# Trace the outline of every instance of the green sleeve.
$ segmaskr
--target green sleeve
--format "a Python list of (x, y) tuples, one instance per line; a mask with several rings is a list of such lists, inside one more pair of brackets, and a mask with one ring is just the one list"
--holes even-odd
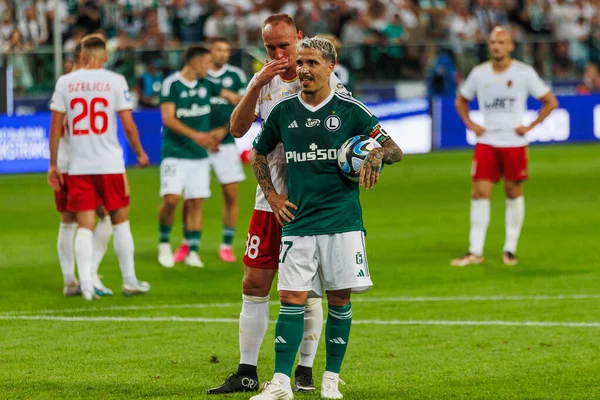
[(379, 127), (379, 121), (377, 117), (369, 111), (366, 106), (358, 101), (356, 101), (354, 114), (355, 118), (355, 125), (356, 129), (354, 133), (357, 135), (365, 135), (370, 136), (374, 134)]
[(262, 126), (261, 130), (254, 141), (253, 146), (260, 154), (270, 154), (281, 140), (281, 133), (279, 123), (280, 107), (276, 106), (272, 111), (267, 119)]
[(176, 97), (174, 93), (173, 82), (171, 79), (165, 79), (163, 82), (160, 95), (160, 103), (176, 102), (175, 101), (175, 97)]

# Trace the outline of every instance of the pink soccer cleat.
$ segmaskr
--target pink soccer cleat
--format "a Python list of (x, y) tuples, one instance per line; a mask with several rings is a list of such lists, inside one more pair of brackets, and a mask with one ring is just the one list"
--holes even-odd
[(184, 262), (189, 253), (189, 247), (187, 243), (182, 243), (178, 249), (176, 251), (173, 257), (174, 261), (177, 262)]
[(221, 247), (218, 253), (219, 258), (223, 261), (228, 263), (232, 263), (236, 261), (236, 258), (232, 251), (232, 247)]

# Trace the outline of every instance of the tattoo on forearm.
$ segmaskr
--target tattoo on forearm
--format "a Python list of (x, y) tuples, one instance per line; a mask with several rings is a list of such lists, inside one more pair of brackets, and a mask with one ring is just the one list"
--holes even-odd
[(392, 140), (389, 140), (382, 144), (383, 154), (383, 162), (389, 165), (400, 161), (403, 155), (402, 151), (396, 143)]
[(275, 191), (271, 176), (270, 168), (269, 167), (266, 156), (253, 151), (251, 155), (251, 163), (253, 170), (255, 176), (267, 200), (271, 193)]

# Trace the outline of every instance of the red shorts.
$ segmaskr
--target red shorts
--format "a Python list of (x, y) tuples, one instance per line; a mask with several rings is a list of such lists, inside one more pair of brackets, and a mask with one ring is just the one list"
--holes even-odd
[(108, 211), (113, 211), (128, 206), (130, 201), (127, 174), (121, 174), (78, 175), (68, 175), (68, 210), (72, 212), (95, 210), (99, 203), (103, 204)]
[(254, 210), (252, 216), (248, 234), (244, 259), (244, 264), (250, 268), (265, 269), (278, 269), (279, 263), (279, 255), (281, 240), (282, 229), (273, 213), (259, 210)]
[(487, 180), (497, 182), (503, 177), (505, 181), (523, 181), (528, 179), (528, 147), (498, 148), (484, 144), (476, 144), (475, 147), (472, 168), (472, 180)]
[(69, 211), (67, 207), (68, 201), (68, 185), (67, 187), (68, 174), (62, 174), (63, 180), (60, 191), (54, 191), (54, 197), (56, 206), (56, 210), (61, 213)]

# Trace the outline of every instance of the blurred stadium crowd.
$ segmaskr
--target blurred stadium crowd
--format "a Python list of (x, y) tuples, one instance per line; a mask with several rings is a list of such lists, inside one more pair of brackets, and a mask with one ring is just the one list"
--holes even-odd
[(16, 88), (24, 92), (42, 91), (53, 85), (52, 50), (54, 12), (61, 10), (61, 40), (66, 55), (64, 69), (68, 70), (71, 62), (68, 56), (77, 41), (87, 33), (102, 32), (109, 38), (112, 54), (110, 67), (126, 75), (131, 82), (137, 81), (147, 69), (177, 69), (182, 48), (188, 43), (196, 43), (218, 36), (229, 38), (236, 49), (232, 62), (251, 72), (257, 62), (266, 58), (261, 46), (260, 30), (263, 21), (270, 14), (281, 12), (291, 14), (304, 34), (330, 33), (340, 38), (342, 44), (341, 61), (361, 80), (428, 80), (431, 92), (439, 93), (452, 92), (456, 85), (436, 85), (437, 72), (442, 65), (447, 80), (457, 84), (473, 66), (487, 58), (485, 40), (490, 30), (497, 25), (509, 26), (517, 43), (515, 57), (533, 65), (544, 78), (556, 80), (580, 77), (585, 70), (581, 92), (597, 92), (600, 87), (600, 80), (596, 66), (600, 61), (600, 0), (18, 0), (0, 0), (0, 63), (12, 66)]

